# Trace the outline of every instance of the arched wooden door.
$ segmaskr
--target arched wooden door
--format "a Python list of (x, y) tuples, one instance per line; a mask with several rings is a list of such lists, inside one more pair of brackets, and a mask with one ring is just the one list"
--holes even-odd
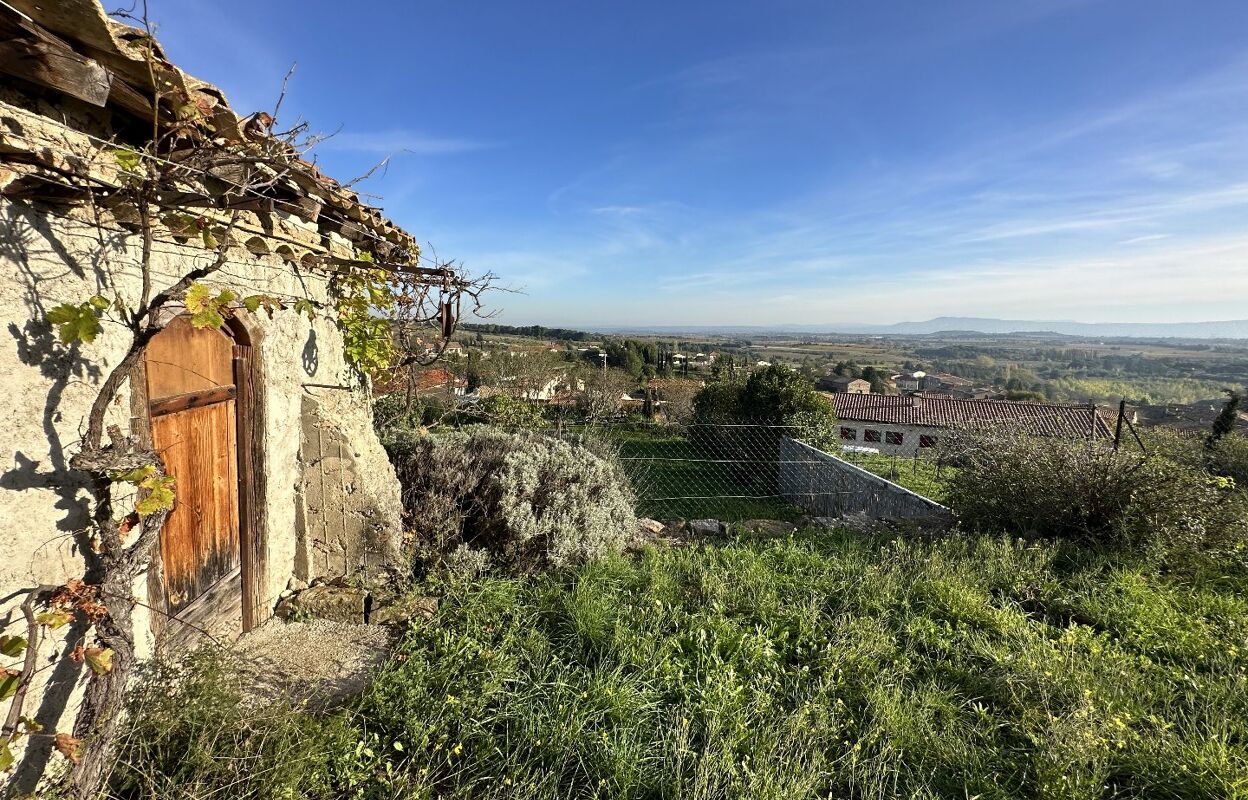
[(153, 446), (161, 456), (169, 473), (175, 477), (176, 506), (161, 531), (160, 552), (163, 567), (162, 586), (167, 613), (176, 616), (201, 599), (215, 593), (214, 605), (230, 608), (241, 603), (240, 564), (239, 428), (234, 340), (226, 331), (193, 327), (186, 316), (176, 318), (149, 342), (145, 357), (147, 396), (151, 418)]

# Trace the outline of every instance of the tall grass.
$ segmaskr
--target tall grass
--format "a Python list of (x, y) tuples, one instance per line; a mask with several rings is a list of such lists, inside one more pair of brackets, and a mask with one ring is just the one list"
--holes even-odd
[(560, 574), (449, 585), (436, 619), (411, 630), (359, 704), (337, 762), (316, 761), (315, 748), (302, 748), (309, 774), (328, 774), (333, 790), (311, 782), (295, 796), (454, 798), (966, 798), (1242, 797), (1248, 794), (1248, 597), (1241, 574), (1224, 574), (1194, 582), (1175, 580), (1148, 566), (1078, 548), (980, 536), (923, 542), (822, 533), (777, 540), (646, 551), (639, 559), (615, 557)]
[(501, 579), (451, 592), (437, 625), (412, 632), (396, 662), (380, 676), (366, 705), (368, 718), (403, 747), (423, 796), (695, 798), (1235, 796), (1248, 791), (1248, 686), (1244, 653), (1248, 600), (1231, 586), (1178, 586), (1155, 574), (1076, 551), (985, 538), (924, 544), (809, 535), (781, 543), (649, 552), (639, 563), (615, 558), (574, 574), (524, 583)]

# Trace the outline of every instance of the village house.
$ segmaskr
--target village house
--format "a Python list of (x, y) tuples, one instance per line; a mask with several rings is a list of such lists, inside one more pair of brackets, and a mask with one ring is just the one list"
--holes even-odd
[(495, 386), (482, 386), (476, 391), (477, 398), (482, 399), (497, 395), (506, 395), (529, 402), (548, 403), (563, 394), (584, 391), (584, 381), (570, 379), (564, 372), (553, 376), (529, 377), (506, 376), (498, 380), (499, 384)]
[(416, 377), (415, 393), (420, 396), (441, 396), (462, 397), (466, 394), (467, 386), (467, 380), (454, 374), (448, 370), (440, 367), (422, 371)]
[(428, 358), (432, 356), (438, 356), (449, 359), (454, 359), (466, 357), (467, 351), (459, 342), (450, 342), (445, 344), (437, 343), (431, 344), (424, 349), (422, 353), (423, 357)]
[(825, 395), (831, 399), (835, 408), (843, 446), (868, 449), (882, 453), (911, 456), (937, 446), (942, 438), (956, 431), (995, 429), (1072, 439), (1112, 439), (1110, 428), (1093, 405), (1073, 406), (1052, 404), (985, 400), (968, 400), (940, 397), (834, 393)]
[[(201, 627), (224, 641), (266, 620), (289, 583), (366, 573), (393, 558), (400, 539), (400, 503), (396, 476), (373, 430), (369, 381), (346, 357), (343, 332), (333, 311), (333, 278), (355, 269), (416, 272), (417, 240), (296, 154), (272, 143), (263, 117), (236, 115), (218, 89), (177, 70), (144, 32), (109, 19), (96, 0), (0, 2), (7, 52), (0, 68), (0, 270), (0, 311), (7, 334), (0, 355), (6, 403), (0, 507), (6, 533), (0, 547), (0, 612), (7, 623), (21, 623), (23, 599), (37, 587), (62, 585), (93, 570), (91, 480), (71, 465), (103, 381), (131, 349), (132, 329), (113, 321), (165, 288), (203, 273), (211, 293), (171, 297), (154, 312), (159, 331), (108, 402), (105, 423), (120, 436), (154, 449), (175, 481), (176, 499), (149, 565), (134, 587), (133, 634), (138, 655), (177, 645)], [(160, 131), (176, 129), (161, 166), (172, 172), (197, 143), (235, 154), (262, 150), (271, 166), (262, 181), (246, 182), (237, 165), (179, 171), (179, 191), (157, 200), (175, 205), (143, 218), (134, 207), (114, 203), (143, 169), (155, 117)], [(34, 676), (26, 712), (50, 731), (65, 730), (74, 713), (73, 691), (86, 676), (82, 665), (63, 659)], [(91, 335), (59, 342), (49, 316), (60, 307), (74, 312)], [(40, 658), (74, 649), (87, 633), (76, 624), (51, 632)], [(205, 302), (221, 323), (203, 323)], [(246, 295), (264, 300), (249, 310), (239, 299)]]
[[(974, 381), (947, 373), (941, 373), (934, 376), (939, 382), (939, 392), (960, 399), (987, 399), (992, 397), (997, 393), (992, 387), (977, 385)], [(930, 394), (931, 389), (924, 392)]]
[(822, 378), (819, 384), (820, 388), (836, 393), (865, 394), (871, 393), (871, 383), (865, 379), (834, 375)]
[(923, 371), (916, 371), (912, 372), (904, 372), (892, 375), (890, 379), (900, 393), (939, 390), (942, 386), (941, 379), (933, 375), (929, 375)]

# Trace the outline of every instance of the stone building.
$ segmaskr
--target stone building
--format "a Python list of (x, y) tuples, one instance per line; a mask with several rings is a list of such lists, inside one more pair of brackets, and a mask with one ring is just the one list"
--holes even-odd
[(871, 393), (871, 383), (861, 378), (855, 378), (847, 376), (828, 376), (820, 380), (819, 387), (830, 392), (839, 393), (867, 394)]
[(963, 399), (917, 395), (836, 394), (827, 394), (835, 408), (843, 446), (861, 448), (887, 454), (911, 456), (937, 446), (942, 438), (956, 431), (994, 429), (1073, 439), (1111, 439), (1112, 432), (1095, 407), (1089, 405), (1075, 406), (1041, 403)]
[[(272, 180), (243, 186), (226, 170), (187, 176), (187, 194), (169, 202), (193, 206), (193, 230), (185, 228), (187, 215), (161, 216), (150, 224), (150, 287), (144, 287), (144, 236), (131, 208), (109, 203), (152, 137), (154, 115), (162, 127), (192, 116), (194, 130), (223, 149), (271, 140), (262, 116), (240, 118), (217, 89), (176, 69), (143, 32), (109, 19), (96, 0), (9, 0), (0, 6), (6, 44), (0, 55), (0, 313), (5, 333), (0, 359), (5, 411), (0, 447), (6, 462), (0, 469), (0, 617), (9, 633), (23, 632), (21, 604), (31, 590), (92, 574), (92, 500), (83, 475), (70, 467), (102, 381), (131, 347), (132, 329), (111, 319), (225, 253), (221, 268), (203, 280), (214, 289), (281, 300), (269, 313), (230, 302), (220, 328), (192, 326), (184, 298), (174, 297), (158, 311), (163, 328), (110, 402), (107, 422), (125, 435), (146, 429), (176, 483), (177, 499), (149, 568), (136, 585), (135, 636), (140, 654), (181, 643), (189, 621), (227, 639), (264, 621), (291, 580), (352, 574), (380, 565), (395, 554), (401, 533), (397, 478), (373, 431), (369, 381), (346, 359), (330, 296), (332, 276), (356, 268), (404, 269), (419, 253), (415, 239), (296, 154), (274, 147), (289, 168), (274, 168)], [(49, 731), (66, 730), (86, 669), (62, 656), (89, 634), (75, 623), (52, 633), (26, 703), (26, 712)], [(61, 344), (48, 313), (102, 295), (98, 336)], [(201, 231), (219, 230), (229, 216), (236, 219), (224, 248)]]

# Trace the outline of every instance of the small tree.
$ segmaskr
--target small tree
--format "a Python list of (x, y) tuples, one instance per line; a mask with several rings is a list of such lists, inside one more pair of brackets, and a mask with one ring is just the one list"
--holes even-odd
[(790, 424), (794, 417), (800, 413), (819, 415), (833, 414), (830, 403), (816, 392), (810, 380), (798, 371), (783, 365), (771, 365), (752, 374), (742, 389), (740, 399), (741, 421), (750, 421), (762, 424), (781, 425)]
[(1209, 434), (1206, 440), (1206, 446), (1212, 450), (1220, 439), (1234, 431), (1238, 421), (1238, 413), (1242, 400), (1242, 396), (1238, 391), (1227, 389), (1226, 393), (1228, 398), (1218, 416), (1213, 423)]
[(801, 439), (823, 450), (835, 445), (835, 412), (830, 402), (816, 392), (810, 380), (799, 372), (783, 365), (773, 365), (753, 373), (744, 384), (725, 382), (713, 383), (699, 391), (693, 401), (693, 427), (690, 433), (691, 441), (711, 449), (723, 457), (762, 460), (773, 458), (777, 452), (779, 438), (786, 436)]
[(579, 393), (577, 398), (578, 410), (587, 420), (596, 421), (618, 416), (623, 408), (623, 396), (636, 387), (636, 381), (628, 375), (618, 370), (611, 369), (604, 372), (595, 371), (586, 377), (584, 390)]

